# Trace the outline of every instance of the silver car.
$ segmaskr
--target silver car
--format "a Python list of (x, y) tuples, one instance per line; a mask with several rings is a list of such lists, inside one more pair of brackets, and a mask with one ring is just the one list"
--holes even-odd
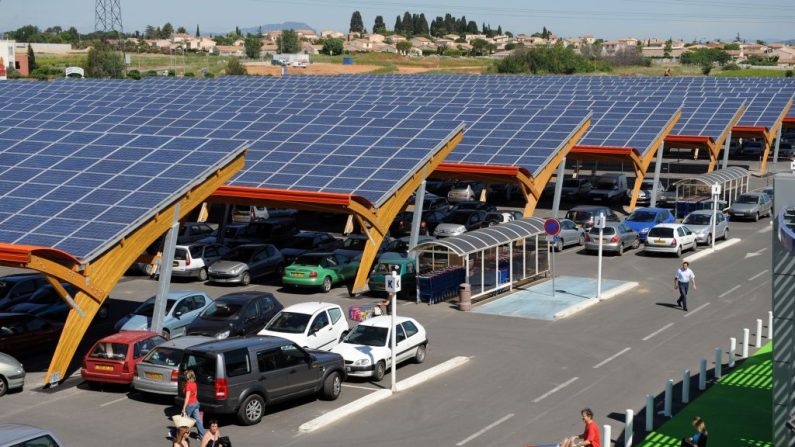
[[(692, 212), (686, 216), (682, 222), (688, 229), (696, 235), (696, 240), (697, 244), (703, 244), (712, 245), (712, 211), (704, 209)], [(729, 235), (729, 231), (728, 222), (725, 216), (722, 212), (718, 211), (716, 215), (715, 226), (715, 234), (717, 239), (728, 239)]]
[(60, 441), (52, 432), (36, 427), (30, 425), (11, 423), (0, 423), (0, 446), (23, 446), (60, 447), (64, 445)]
[[(196, 291), (173, 291), (168, 294), (166, 305), (166, 314), (163, 321), (163, 337), (168, 338), (184, 335), (187, 326), (195, 320), (202, 311), (212, 303), (212, 299), (202, 292)], [(130, 314), (123, 317), (115, 324), (116, 331), (125, 330), (146, 330), (150, 327), (155, 303), (155, 297), (150, 297)]]
[(573, 245), (583, 245), (585, 242), (585, 229), (578, 226), (574, 221), (567, 219), (560, 219), (560, 231), (558, 235), (557, 243), (554, 245), (554, 249), (559, 252), (563, 250), (566, 247)]
[(133, 377), (133, 386), (136, 390), (155, 394), (172, 395), (176, 396), (178, 392), (178, 377), (181, 360), (185, 349), (202, 343), (217, 340), (211, 337), (199, 336), (183, 336), (157, 346), (143, 358), (141, 362), (136, 365), (136, 371)]
[(732, 218), (744, 218), (758, 221), (760, 217), (765, 216), (770, 217), (772, 214), (772, 201), (766, 193), (760, 192), (751, 192), (740, 195), (731, 205), (728, 212)]
[[(602, 237), (602, 251), (616, 252), (620, 257), (627, 248), (637, 249), (640, 244), (638, 233), (633, 230), (623, 223), (611, 223), (609, 221), (603, 230)], [(599, 247), (599, 228), (592, 228), (586, 233), (585, 246), (586, 252), (591, 253), (597, 252)]]
[(0, 396), (4, 395), (10, 390), (21, 389), (24, 385), (24, 380), (26, 374), (22, 364), (13, 357), (7, 354), (0, 353)]

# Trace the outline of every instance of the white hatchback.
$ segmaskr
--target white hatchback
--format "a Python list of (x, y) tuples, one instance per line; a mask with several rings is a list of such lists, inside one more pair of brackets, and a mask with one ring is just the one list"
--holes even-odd
[(258, 334), (275, 336), (287, 339), (307, 349), (329, 350), (336, 346), (349, 330), (349, 325), (340, 306), (332, 303), (318, 302), (309, 302), (296, 304), (283, 309), (271, 319), (268, 323)]
[(680, 257), (683, 251), (692, 249), (695, 250), (697, 242), (697, 235), (685, 226), (681, 224), (668, 223), (670, 224), (658, 224), (649, 230), (645, 243), (644, 251), (652, 253), (666, 253), (675, 254)]
[[(378, 316), (363, 321), (348, 334), (332, 351), (339, 354), (344, 358), (347, 376), (366, 377), (371, 377), (376, 381), (382, 380), (388, 368), (391, 368), (391, 353), (389, 328), (391, 324), (391, 316)], [(397, 317), (396, 360), (398, 364), (407, 360), (412, 360), (417, 363), (424, 362), (426, 355), (426, 349), (428, 341), (425, 329), (413, 318), (403, 317)]]

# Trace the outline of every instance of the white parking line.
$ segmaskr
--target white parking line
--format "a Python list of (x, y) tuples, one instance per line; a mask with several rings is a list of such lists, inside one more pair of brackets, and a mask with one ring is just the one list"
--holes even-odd
[(341, 385), (344, 387), (360, 389), (371, 391), (376, 391), (380, 389), (380, 388), (371, 387), (356, 385), (346, 384)]
[(769, 271), (770, 270), (766, 269), (749, 278), (748, 281), (753, 281), (763, 275)]
[(650, 334), (643, 338), (642, 337), (642, 341), (646, 341), (657, 335), (667, 329), (674, 325), (674, 323), (669, 323), (656, 331)]
[(124, 400), (126, 400), (129, 398), (126, 396), (119, 398), (112, 401), (107, 402), (102, 404), (99, 406), (100, 408), (108, 406), (112, 404), (120, 402)]
[(472, 440), (480, 436), (504, 422), (508, 420), (515, 415), (512, 413), (503, 417), (489, 425), (463, 440), (457, 443), (456, 446), (462, 446), (466, 444)]
[(741, 285), (736, 285), (736, 286), (724, 292), (718, 296), (718, 298), (722, 298), (727, 295), (737, 290), (743, 286)]
[[(770, 228), (769, 226), (765, 226), (765, 227), (757, 231), (757, 233), (764, 233), (770, 230)], [(771, 222), (772, 224), (772, 219)]]
[(593, 366), (594, 369), (597, 369), (618, 357), (623, 354), (631, 350), (630, 346), (625, 348), (612, 356)]
[(575, 377), (557, 386), (551, 390), (541, 396), (537, 397), (536, 399), (532, 400), (533, 403), (537, 403), (569, 385), (577, 380), (580, 377)]
[(708, 302), (704, 304), (689, 312), (684, 315), (685, 318), (690, 316), (702, 309), (706, 307), (711, 303)]

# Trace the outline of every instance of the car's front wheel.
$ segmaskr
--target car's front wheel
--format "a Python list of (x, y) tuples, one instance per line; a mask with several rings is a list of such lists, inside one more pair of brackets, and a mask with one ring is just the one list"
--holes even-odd
[(251, 279), (250, 274), (249, 272), (244, 272), (241, 276), (241, 284), (242, 286), (246, 286), (250, 284)]
[(417, 349), (417, 351), (414, 359), (415, 363), (420, 364), (424, 362), (426, 357), (426, 346), (424, 345), (420, 345)]
[(377, 363), (374, 370), (373, 375), (374, 381), (378, 382), (382, 380), (383, 380), (386, 371), (385, 362), (382, 360)]
[(624, 246), (622, 242), (618, 247), (618, 256), (622, 256), (624, 253)]
[(754, 222), (755, 222), (759, 221), (760, 217), (760, 213), (758, 211), (754, 216)]
[(206, 269), (205, 268), (201, 268), (198, 273), (198, 277), (199, 281), (204, 282), (206, 282), (208, 278), (208, 274)]
[(682, 253), (682, 247), (683, 246), (679, 245), (676, 252), (677, 257), (681, 257)]
[(6, 394), (8, 390), (8, 385), (6, 379), (2, 376), (0, 376), (0, 396), (2, 396)]
[(264, 413), (265, 402), (259, 395), (253, 394), (244, 399), (238, 411), (238, 420), (243, 425), (253, 425), (259, 423)]
[(332, 281), (330, 277), (326, 275), (323, 282), (321, 287), (323, 292), (326, 293), (330, 292), (332, 288)]
[(329, 374), (324, 381), (322, 392), (322, 397), (326, 400), (336, 400), (339, 396), (341, 392), (342, 381), (341, 377), (339, 373), (335, 371)]

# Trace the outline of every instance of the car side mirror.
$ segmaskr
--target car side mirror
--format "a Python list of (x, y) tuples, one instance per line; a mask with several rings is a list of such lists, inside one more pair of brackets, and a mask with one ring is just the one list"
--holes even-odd
[(181, 317), (183, 313), (180, 311), (176, 311), (174, 314), (174, 315), (176, 318), (180, 318)]

